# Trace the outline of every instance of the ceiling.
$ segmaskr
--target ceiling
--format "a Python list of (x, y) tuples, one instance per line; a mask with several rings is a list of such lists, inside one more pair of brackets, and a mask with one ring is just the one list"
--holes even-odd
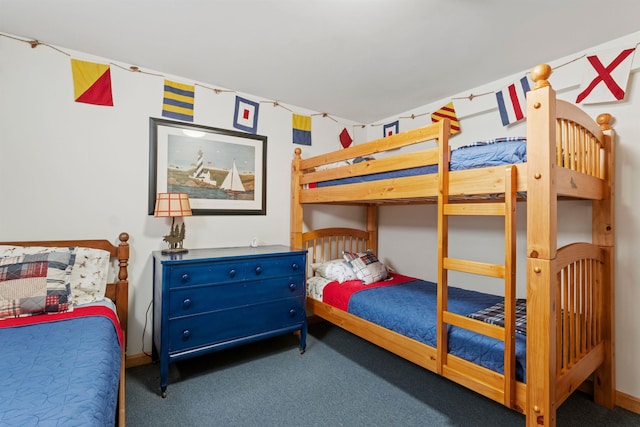
[(552, 61), (640, 30), (640, 1), (636, 0), (436, 0), (14, 0), (0, 0), (0, 32), (106, 58), (124, 66), (138, 66), (141, 70), (154, 71), (287, 104), (366, 124), (401, 113), (528, 69), (539, 63)]

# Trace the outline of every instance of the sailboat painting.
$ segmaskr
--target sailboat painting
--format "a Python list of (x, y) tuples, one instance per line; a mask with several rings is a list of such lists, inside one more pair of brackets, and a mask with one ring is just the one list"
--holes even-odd
[(225, 179), (220, 186), (228, 195), (235, 195), (242, 194), (246, 192), (245, 188), (242, 183), (240, 176), (236, 167), (236, 164), (234, 160), (232, 168), (229, 172)]
[[(154, 180), (156, 185), (154, 192), (182, 192), (188, 194), (193, 215), (246, 214), (266, 215), (266, 137), (257, 135), (168, 121), (161, 119), (150, 119), (157, 124), (157, 139), (155, 148), (156, 168)], [(194, 128), (200, 132), (186, 132), (184, 128)], [(167, 121), (172, 125), (164, 126)]]

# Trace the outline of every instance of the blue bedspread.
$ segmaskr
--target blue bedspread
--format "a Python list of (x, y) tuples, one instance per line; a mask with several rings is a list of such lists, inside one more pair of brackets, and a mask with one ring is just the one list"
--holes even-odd
[[(351, 296), (348, 308), (350, 313), (431, 346), (436, 347), (436, 285), (431, 282), (416, 280), (410, 282), (360, 291)], [(503, 342), (456, 327), (449, 327), (449, 353), (503, 374)], [(461, 315), (466, 315), (488, 307), (503, 300), (503, 297), (457, 288), (449, 287), (448, 310)], [(516, 337), (516, 379), (525, 382), (526, 337), (519, 334)]]
[(120, 347), (116, 330), (108, 317), (92, 316), (16, 327), (0, 328), (0, 426), (114, 426), (120, 367)]
[[(488, 141), (478, 142), (468, 146), (452, 150), (449, 169), (453, 171), (477, 168), (523, 163), (527, 161), (526, 150), (526, 139), (519, 137), (514, 138), (504, 138)], [(437, 173), (437, 164), (419, 167), (411, 168), (388, 172), (384, 172), (368, 175), (336, 179), (317, 183), (318, 188), (335, 185), (354, 183), (402, 177)]]

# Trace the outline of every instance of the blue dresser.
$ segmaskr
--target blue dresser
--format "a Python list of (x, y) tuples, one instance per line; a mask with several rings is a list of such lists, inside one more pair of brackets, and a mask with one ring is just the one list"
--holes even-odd
[(294, 331), (300, 331), (300, 351), (304, 352), (306, 344), (305, 285), (306, 252), (285, 246), (272, 246), (204, 249), (192, 249), (186, 254), (164, 255), (159, 251), (153, 252), (153, 360), (160, 359), (160, 389), (162, 396), (166, 397), (169, 363), (234, 346)]

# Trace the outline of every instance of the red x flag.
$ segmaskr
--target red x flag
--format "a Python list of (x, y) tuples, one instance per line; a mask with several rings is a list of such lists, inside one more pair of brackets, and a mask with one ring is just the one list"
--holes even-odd
[(630, 71), (633, 60), (633, 54), (636, 48), (630, 48), (622, 51), (612, 51), (602, 52), (597, 55), (587, 56), (587, 62), (584, 70), (582, 83), (580, 87), (580, 91), (575, 102), (594, 103), (616, 101), (622, 100), (624, 97)]

